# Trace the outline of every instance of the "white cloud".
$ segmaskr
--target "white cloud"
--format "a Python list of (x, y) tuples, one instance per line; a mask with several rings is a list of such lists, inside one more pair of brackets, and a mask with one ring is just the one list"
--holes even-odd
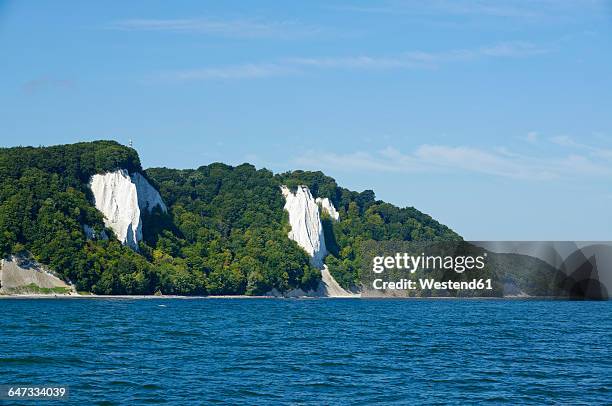
[(243, 38), (281, 38), (309, 36), (319, 34), (323, 29), (303, 25), (293, 21), (261, 22), (263, 21), (239, 19), (229, 20), (206, 18), (184, 19), (151, 19), (138, 18), (116, 21), (106, 25), (106, 29), (125, 31), (160, 31), (179, 33), (190, 33)]
[(578, 142), (571, 137), (566, 135), (550, 137), (549, 140), (552, 143), (565, 148), (571, 148), (575, 150), (581, 150), (588, 153), (591, 157), (598, 158), (602, 158), (607, 160), (612, 159), (612, 149), (600, 147)]
[(433, 16), (450, 15), (468, 17), (472, 16), (498, 18), (506, 18), (517, 20), (534, 22), (544, 20), (567, 18), (575, 18), (577, 14), (584, 13), (599, 16), (606, 11), (606, 0), (507, 0), (502, 3), (497, 0), (431, 0), (427, 1), (411, 0), (396, 0), (392, 1), (383, 1), (362, 6), (352, 4), (332, 6), (336, 10), (352, 12), (379, 14), (395, 14), (419, 16)]
[(408, 52), (387, 56), (361, 56), (314, 58), (299, 58), (285, 59), (285, 63), (301, 66), (306, 66), (322, 68), (370, 69), (422, 68), (434, 66), (443, 63), (484, 58), (511, 58), (531, 56), (550, 52), (549, 48), (542, 47), (532, 43), (522, 42), (503, 42), (492, 46), (470, 49), (461, 49), (438, 52), (426, 52), (420, 51)]
[(539, 16), (538, 11), (524, 3), (522, 7), (509, 1), (502, 5), (497, 1), (472, 1), (468, 2), (454, 0), (456, 1), (436, 1), (432, 2), (436, 10), (443, 11), (450, 14), (465, 15), (481, 15), (495, 17), (501, 17), (525, 19), (531, 19)]
[(302, 73), (309, 69), (350, 70), (392, 70), (434, 68), (447, 63), (480, 59), (485, 58), (512, 58), (532, 56), (550, 52), (549, 49), (534, 44), (522, 42), (506, 42), (492, 46), (473, 49), (463, 49), (438, 52), (408, 52), (385, 56), (369, 56), (365, 55), (357, 56), (310, 58), (287, 58), (267, 63), (249, 63), (170, 72), (160, 75), (164, 78), (182, 81), (192, 80), (257, 78), (291, 74)]
[(294, 162), (298, 165), (315, 168), (332, 168), (336, 170), (363, 170), (381, 172), (392, 172), (415, 173), (421, 172), (472, 173), (509, 178), (538, 181), (557, 179), (579, 176), (612, 176), (612, 165), (583, 155), (573, 153), (566, 156), (557, 157), (531, 156), (515, 153), (504, 148), (488, 149), (466, 146), (434, 145), (424, 144), (409, 152), (403, 152), (391, 147), (374, 152), (356, 152), (344, 154), (308, 152), (295, 158)]
[(169, 80), (178, 81), (211, 80), (216, 79), (243, 79), (262, 78), (290, 74), (296, 71), (289, 66), (276, 64), (245, 64), (238, 65), (187, 70), (170, 72), (165, 74), (160, 75), (160, 78)]
[(508, 5), (501, 5), (497, 2), (475, 1), (470, 1), (452, 0), (448, 1), (440, 0), (432, 0), (424, 2), (407, 0), (407, 1), (380, 2), (376, 5), (363, 6), (347, 5), (332, 6), (333, 9), (344, 11), (377, 14), (395, 14), (420, 16), (425, 15), (438, 15), (442, 14), (461, 15), (479, 15), (495, 17), (521, 18), (521, 19), (538, 17), (539, 13), (528, 7), (519, 7)]
[(581, 148), (586, 146), (580, 144), (576, 142), (570, 137), (565, 135), (551, 137), (549, 137), (550, 142), (563, 147), (577, 147)]
[(301, 67), (310, 67), (324, 69), (387, 69), (410, 68), (424, 67), (431, 66), (427, 57), (414, 54), (405, 54), (386, 57), (359, 56), (339, 57), (307, 58), (292, 58), (283, 60), (285, 64)]
[(552, 50), (547, 47), (542, 47), (532, 43), (516, 41), (517, 42), (509, 42), (501, 43), (491, 47), (481, 49), (480, 54), (491, 57), (523, 57), (548, 53)]

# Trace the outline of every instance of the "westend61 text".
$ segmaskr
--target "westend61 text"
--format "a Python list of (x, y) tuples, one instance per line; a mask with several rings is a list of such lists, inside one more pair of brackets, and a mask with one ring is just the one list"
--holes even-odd
[(406, 279), (401, 279), (397, 281), (384, 281), (381, 279), (375, 279), (372, 285), (375, 290), (415, 290), (417, 289), (426, 290), (493, 290), (491, 279), (473, 279), (470, 281), (453, 281), (449, 280), (445, 281), (436, 281), (433, 279), (426, 279), (422, 278), (417, 281)]

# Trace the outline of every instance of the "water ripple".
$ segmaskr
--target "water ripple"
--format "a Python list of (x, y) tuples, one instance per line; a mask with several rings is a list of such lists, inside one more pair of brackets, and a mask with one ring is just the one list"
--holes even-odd
[(71, 403), (95, 404), (224, 403), (360, 404), (365, 403), (403, 404), (410, 403), (441, 404), (606, 404), (612, 397), (612, 370), (609, 362), (612, 345), (612, 302), (513, 301), (481, 300), (179, 300), (2, 300), (3, 317), (0, 332), (0, 384), (69, 385)]

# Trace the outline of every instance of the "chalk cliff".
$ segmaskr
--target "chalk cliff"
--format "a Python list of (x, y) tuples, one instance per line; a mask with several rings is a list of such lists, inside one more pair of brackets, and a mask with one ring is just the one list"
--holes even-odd
[(323, 265), (325, 266), (321, 270), (321, 281), (316, 292), (317, 296), (330, 297), (355, 297), (359, 295), (351, 293), (342, 288), (339, 283), (335, 280), (329, 271), (327, 265)]
[(337, 210), (335, 208), (332, 202), (327, 198), (316, 198), (315, 202), (321, 207), (323, 211), (327, 213), (333, 220), (338, 221), (339, 221), (339, 214)]
[(113, 230), (120, 241), (136, 250), (138, 249), (138, 242), (142, 240), (142, 227), (141, 212), (150, 211), (158, 205), (165, 213), (167, 209), (159, 194), (140, 173), (130, 175), (126, 170), (122, 169), (117, 171), (93, 175), (89, 184), (95, 199), (95, 207), (103, 213), (105, 218), (105, 225)]
[(339, 219), (338, 213), (329, 199), (314, 199), (308, 187), (304, 186), (299, 186), (294, 194), (285, 186), (281, 186), (282, 193), (286, 200), (284, 208), (289, 214), (289, 220), (291, 227), (289, 238), (297, 242), (311, 257), (311, 263), (316, 267), (321, 269), (322, 279), (317, 290), (313, 292), (305, 292), (298, 290), (288, 292), (287, 296), (315, 296), (338, 297), (349, 297), (354, 295), (343, 289), (332, 276), (323, 261), (327, 253), (322, 224), (320, 219), (319, 204), (335, 221)]
[(55, 295), (66, 294), (75, 295), (76, 291), (74, 286), (60, 279), (56, 274), (52, 272), (46, 267), (31, 259), (17, 255), (13, 255), (5, 259), (0, 259), (0, 294), (38, 294), (45, 293), (51, 295)]
[(143, 175), (137, 172), (131, 175), (132, 182), (136, 185), (138, 204), (141, 211), (146, 210), (150, 212), (157, 206), (159, 206), (163, 212), (167, 212), (167, 208), (158, 191), (153, 187), (150, 184)]
[(299, 186), (294, 194), (286, 187), (282, 185), (281, 190), (286, 200), (284, 208), (289, 214), (289, 220), (291, 227), (289, 238), (295, 241), (312, 257), (311, 261), (313, 265), (319, 268), (323, 267), (323, 260), (327, 254), (325, 243), (324, 235), (319, 213), (319, 207), (312, 195), (309, 189), (305, 186)]

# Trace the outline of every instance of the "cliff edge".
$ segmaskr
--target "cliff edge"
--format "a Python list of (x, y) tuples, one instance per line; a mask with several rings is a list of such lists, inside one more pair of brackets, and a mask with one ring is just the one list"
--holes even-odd
[(138, 244), (142, 239), (142, 226), (141, 211), (151, 211), (157, 206), (165, 213), (167, 208), (157, 190), (139, 173), (129, 174), (127, 170), (121, 169), (113, 172), (92, 175), (89, 186), (93, 194), (96, 208), (103, 213), (105, 225), (114, 231), (119, 241), (138, 251)]

